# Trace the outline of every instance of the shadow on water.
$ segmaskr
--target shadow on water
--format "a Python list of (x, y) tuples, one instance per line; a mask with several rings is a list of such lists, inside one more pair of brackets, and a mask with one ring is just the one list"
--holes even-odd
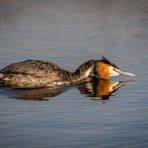
[(31, 89), (21, 89), (7, 88), (1, 87), (1, 93), (3, 93), (3, 94), (13, 98), (27, 100), (50, 100), (50, 99), (63, 93), (74, 87), (75, 87), (79, 90), (81, 94), (85, 94), (87, 96), (91, 98), (91, 100), (108, 100), (112, 94), (113, 93), (123, 86), (130, 84), (130, 83), (134, 81), (123, 81), (104, 79), (100, 79), (94, 78), (89, 81), (81, 84), (69, 86), (57, 88), (49, 88)]

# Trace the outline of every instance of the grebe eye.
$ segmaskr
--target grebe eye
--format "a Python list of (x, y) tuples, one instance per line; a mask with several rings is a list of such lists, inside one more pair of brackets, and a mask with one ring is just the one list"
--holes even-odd
[(114, 71), (117, 72), (116, 68), (113, 68)]

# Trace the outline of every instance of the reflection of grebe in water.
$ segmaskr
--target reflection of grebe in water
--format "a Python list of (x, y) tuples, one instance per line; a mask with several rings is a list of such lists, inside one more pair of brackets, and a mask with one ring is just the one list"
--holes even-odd
[(108, 78), (106, 77), (121, 75), (134, 76), (134, 74), (130, 73), (124, 72), (118, 68), (115, 64), (112, 63), (104, 57), (100, 60), (90, 60), (84, 63), (78, 67), (75, 72), (70, 72), (61, 68), (55, 64), (48, 62), (41, 61), (37, 60), (29, 60), (16, 63), (9, 65), (4, 68), (0, 70), (0, 84), (4, 86), (12, 87), (17, 88), (37, 88), (54, 87), (73, 84), (82, 82), (86, 81), (89, 76), (90, 78), (90, 75), (97, 75), (97, 77), (102, 78)]
[(83, 83), (79, 85), (77, 85), (70, 87), (52, 88), (48, 88), (30, 89), (15, 89), (12, 92), (11, 96), (19, 99), (34, 100), (48, 100), (55, 96), (59, 95), (64, 92), (71, 88), (76, 87), (79, 89), (81, 94), (88, 94), (86, 95), (93, 98), (91, 99), (99, 99), (101, 98), (102, 100), (109, 99), (109, 97), (112, 93), (116, 91), (121, 87), (129, 84), (132, 81), (124, 81), (120, 82), (116, 80), (100, 79), (94, 78), (87, 82)]
[(90, 97), (93, 97), (94, 100), (96, 100), (100, 98), (103, 100), (109, 99), (110, 95), (114, 92), (116, 91), (123, 86), (130, 84), (133, 81), (119, 81), (115, 80), (103, 79), (94, 79), (93, 81), (87, 82), (81, 85), (79, 89), (82, 94), (86, 94)]

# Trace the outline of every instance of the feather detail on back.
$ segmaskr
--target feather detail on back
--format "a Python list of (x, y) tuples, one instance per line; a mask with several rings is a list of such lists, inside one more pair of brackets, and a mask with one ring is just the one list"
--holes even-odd
[(25, 61), (21, 61), (23, 62), (16, 63), (9, 65), (1, 70), (0, 69), (0, 73), (7, 74), (17, 74), (32, 75), (37, 77), (48, 76), (46, 75), (51, 75), (54, 70), (54, 75), (57, 70), (58, 73), (58, 70), (62, 68), (59, 67), (55, 64), (47, 62), (36, 60), (27, 60)]

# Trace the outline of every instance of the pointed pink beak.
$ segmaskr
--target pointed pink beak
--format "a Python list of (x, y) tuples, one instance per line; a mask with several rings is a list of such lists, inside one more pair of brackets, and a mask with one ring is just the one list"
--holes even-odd
[(120, 75), (127, 76), (137, 76), (135, 74), (127, 72), (122, 71), (118, 69), (117, 71)]

